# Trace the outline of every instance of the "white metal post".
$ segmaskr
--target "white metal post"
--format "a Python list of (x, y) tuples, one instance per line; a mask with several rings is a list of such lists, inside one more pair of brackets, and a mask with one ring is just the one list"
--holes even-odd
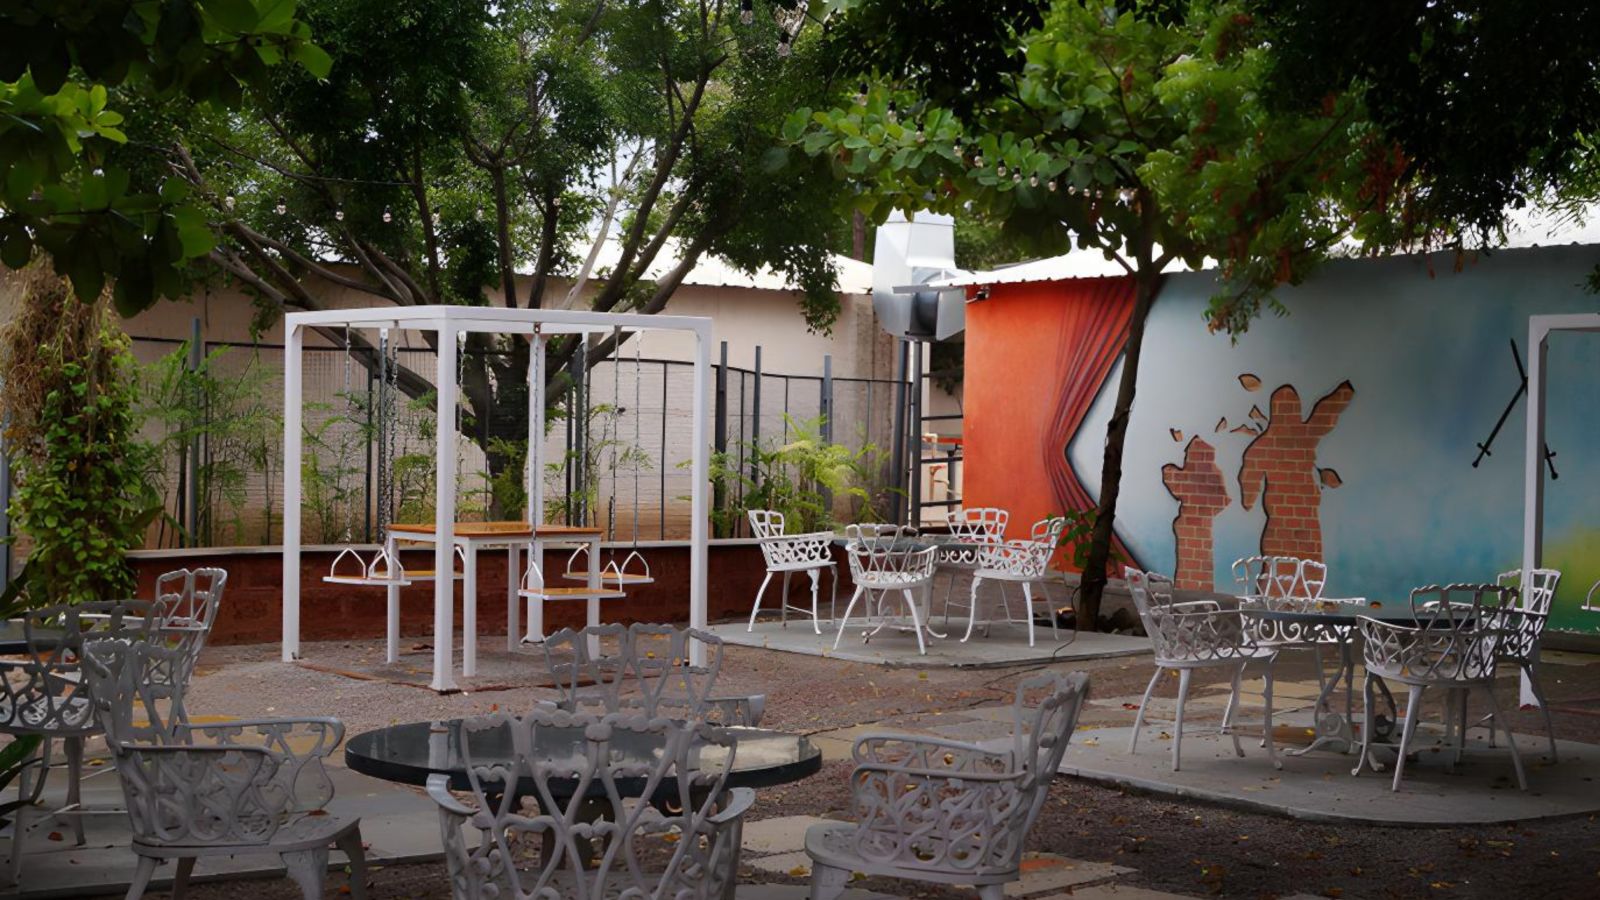
[(435, 551), (434, 669), (431, 687), (438, 692), (457, 690), (453, 676), (454, 536), (453, 530), (456, 498), (457, 327), (448, 322), (441, 325), (438, 335), (436, 410), (436, 490)]
[[(1524, 530), (1522, 569), (1525, 584), (1530, 571), (1541, 566), (1544, 499), (1545, 437), (1545, 378), (1547, 363), (1547, 326), (1537, 317), (1530, 317), (1528, 348), (1527, 423), (1526, 429)], [(1520, 706), (1538, 705), (1528, 674), (1524, 673), (1520, 675)]]
[[(545, 579), (544, 570), (543, 545), (536, 533), (544, 518), (543, 476), (544, 396), (546, 338), (537, 329), (533, 335), (529, 371), (528, 401), (529, 441), (527, 456), (528, 500), (528, 515), (533, 538), (529, 543), (527, 566), (538, 568), (541, 584)], [(537, 598), (528, 598), (525, 640), (542, 641), (544, 636), (544, 600)]]
[(299, 657), (302, 474), (302, 366), (303, 328), (291, 321), (286, 327), (284, 383), (285, 402), (284, 413), (285, 451), (282, 580), (282, 660), (291, 662)]
[[(690, 589), (690, 627), (703, 630), (707, 624), (707, 592), (708, 459), (706, 409), (706, 393), (709, 387), (710, 347), (711, 334), (708, 321), (695, 328), (696, 350), (693, 381), (692, 420)], [(705, 647), (697, 641), (691, 643), (691, 665), (706, 665)]]

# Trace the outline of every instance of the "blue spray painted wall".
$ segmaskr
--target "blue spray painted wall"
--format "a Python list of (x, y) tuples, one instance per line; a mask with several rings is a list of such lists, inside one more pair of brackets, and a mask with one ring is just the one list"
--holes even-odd
[[(1316, 452), (1316, 466), (1337, 472), (1338, 487), (1321, 487), (1322, 542), (1330, 573), (1329, 595), (1401, 598), (1415, 585), (1488, 579), (1520, 564), (1525, 401), (1519, 402), (1487, 457), (1473, 469), (1475, 453), (1520, 383), (1508, 343), (1514, 338), (1526, 361), (1527, 318), (1534, 314), (1600, 311), (1600, 300), (1581, 285), (1600, 257), (1600, 248), (1564, 247), (1501, 251), (1455, 270), (1453, 257), (1418, 258), (1332, 262), (1306, 285), (1278, 292), (1290, 314), (1260, 318), (1237, 341), (1207, 332), (1202, 315), (1213, 287), (1206, 273), (1173, 276), (1151, 314), (1128, 440), (1118, 530), (1144, 565), (1170, 572), (1177, 550), (1172, 526), (1179, 504), (1162, 483), (1161, 466), (1183, 462), (1185, 442), (1198, 435), (1214, 446), (1233, 501), (1214, 520), (1216, 585), (1228, 586), (1232, 559), (1258, 552), (1266, 513), (1241, 506), (1238, 473), (1250, 435), (1251, 409), (1268, 410), (1268, 396), (1282, 384), (1296, 387), (1308, 415), (1315, 401), (1348, 380), (1356, 395)], [(1547, 438), (1560, 477), (1547, 486), (1545, 562), (1564, 571), (1551, 628), (1600, 633), (1600, 614), (1580, 610), (1584, 594), (1600, 576), (1600, 335), (1558, 334), (1550, 340)], [(1083, 484), (1098, 493), (1104, 431), (1120, 371), (1113, 371), (1067, 453)], [(1260, 389), (1248, 391), (1239, 376), (1258, 377)]]

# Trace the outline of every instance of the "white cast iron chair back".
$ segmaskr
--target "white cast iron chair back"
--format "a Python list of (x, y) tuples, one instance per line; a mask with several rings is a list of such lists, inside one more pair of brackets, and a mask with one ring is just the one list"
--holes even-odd
[(836, 650), (858, 602), (866, 598), (865, 614), (868, 619), (877, 618), (877, 623), (864, 637), (869, 640), (890, 623), (883, 609), (885, 601), (892, 597), (903, 601), (903, 613), (909, 618), (918, 643), (919, 653), (925, 654), (926, 602), (935, 571), (938, 548), (934, 546), (920, 548), (910, 540), (918, 534), (914, 527), (888, 524), (852, 524), (847, 527), (847, 557), (855, 589), (840, 623), (833, 646)]
[[(563, 697), (554, 705), (569, 712), (642, 714), (691, 721), (709, 721), (727, 725), (756, 726), (764, 711), (765, 695), (720, 696), (713, 692), (724, 658), (724, 643), (719, 636), (696, 629), (636, 622), (626, 628), (619, 625), (591, 626), (580, 630), (564, 629), (548, 637), (543, 644), (547, 668)], [(704, 647), (707, 663), (701, 667), (690, 664), (695, 645)], [(598, 637), (602, 652), (594, 655), (589, 652), (590, 636)]]
[[(1464, 746), (1468, 692), (1479, 689), (1487, 696), (1494, 719), (1500, 718), (1492, 687), (1503, 635), (1518, 595), (1517, 588), (1485, 584), (1453, 584), (1443, 587), (1433, 585), (1414, 589), (1410, 596), (1415, 625), (1358, 617), (1366, 672), (1364, 702), (1369, 718), (1374, 713), (1374, 678), (1408, 686), (1407, 710), (1391, 788), (1399, 791), (1408, 749), (1415, 733), (1424, 693), (1429, 688), (1444, 688), (1460, 706), (1446, 711), (1446, 740), (1455, 739), (1457, 758)], [(1527, 787), (1518, 750), (1506, 733), (1519, 787)], [(1377, 768), (1369, 740), (1365, 740), (1356, 774), (1370, 761)]]
[(43, 738), (39, 751), (19, 765), (17, 777), (18, 799), (30, 801), (13, 812), (10, 869), (13, 882), (20, 883), (22, 862), (33, 827), (54, 816), (36, 807), (52, 769), (51, 763), (55, 742), (60, 741), (67, 761), (66, 803), (58, 812), (68, 815), (76, 844), (85, 843), (83, 815), (114, 810), (84, 810), (80, 803), (85, 738), (102, 730), (96, 721), (84, 678), (81, 654), (84, 642), (98, 637), (125, 636), (146, 637), (150, 625), (149, 604), (138, 601), (101, 601), (70, 605), (56, 605), (30, 610), (20, 617), (27, 649), (18, 659), (0, 659), (0, 734), (29, 735)]
[[(1129, 753), (1135, 753), (1146, 709), (1156, 686), (1165, 671), (1176, 671), (1180, 677), (1173, 738), (1172, 769), (1180, 770), (1184, 707), (1193, 670), (1216, 667), (1232, 673), (1232, 688), (1223, 718), (1222, 731), (1231, 737), (1237, 755), (1244, 756), (1237, 734), (1232, 731), (1232, 717), (1239, 704), (1240, 685), (1245, 666), (1250, 662), (1270, 660), (1273, 650), (1258, 647), (1241, 609), (1225, 609), (1214, 600), (1176, 601), (1172, 579), (1126, 566), (1123, 575), (1145, 629), (1152, 642), (1156, 668), (1141, 701), (1130, 738)], [(1277, 764), (1268, 721), (1266, 731), (1269, 758)], [(1267, 709), (1271, 707), (1269, 677)]]
[[(1236, 587), (1244, 609), (1292, 613), (1316, 612), (1327, 583), (1328, 569), (1322, 561), (1290, 556), (1251, 556), (1236, 560), (1231, 566)], [(1247, 615), (1245, 622), (1258, 649), (1279, 652), (1287, 650), (1311, 651), (1321, 697), (1328, 695), (1327, 674), (1322, 655), (1323, 645), (1338, 646), (1349, 637), (1349, 627), (1315, 622), (1289, 620)], [(1273, 715), (1270, 701), (1275, 655), (1265, 666), (1266, 722), (1270, 725)], [(1275, 760), (1271, 729), (1266, 727), (1262, 743)], [(1327, 708), (1321, 705), (1318, 714)]]
[(127, 805), (138, 866), (127, 895), (132, 900), (142, 896), (160, 858), (178, 858), (174, 892), (181, 892), (197, 857), (255, 852), (277, 852), (307, 900), (321, 897), (331, 843), (347, 853), (351, 861), (350, 893), (365, 897), (365, 872), (358, 820), (329, 815), (324, 811), (335, 791), (322, 761), (342, 742), (343, 726), (337, 719), (261, 719), (197, 725), (187, 721), (181, 697), (187, 685), (171, 681), (171, 673), (185, 670), (185, 647), (168, 648), (141, 641), (99, 640), (85, 646), (86, 671), (97, 717), (105, 731)]
[[(196, 662), (214, 626), (228, 576), (227, 572), (221, 568), (205, 567), (192, 570), (182, 569), (163, 574), (156, 581), (155, 601), (152, 606), (152, 634), (170, 646), (186, 645), (183, 658), (191, 666)], [(182, 682), (187, 685), (192, 670), (183, 674)]]
[(766, 567), (766, 574), (755, 598), (747, 631), (753, 631), (757, 616), (761, 611), (761, 600), (774, 575), (782, 574), (782, 591), (779, 608), (781, 622), (786, 626), (788, 610), (806, 611), (802, 608), (793, 606), (788, 600), (790, 577), (797, 572), (806, 574), (811, 583), (811, 614), (814, 632), (820, 635), (819, 591), (821, 574), (825, 569), (831, 574), (830, 621), (836, 617), (836, 607), (838, 571), (832, 555), (833, 531), (821, 531), (802, 534), (786, 534), (786, 519), (783, 513), (772, 510), (749, 510), (747, 514), (752, 534), (758, 541)]
[[(1561, 577), (1560, 570), (1542, 568), (1529, 570), (1525, 576), (1520, 568), (1502, 573), (1497, 578), (1498, 585), (1518, 588), (1522, 602), (1514, 609), (1508, 610), (1502, 621), (1495, 623), (1502, 631), (1498, 661), (1517, 667), (1525, 678), (1544, 716), (1551, 761), (1557, 761), (1557, 750), (1549, 706), (1540, 679), (1538, 661), (1540, 642)], [(1491, 745), (1494, 732), (1491, 725)]]
[[(1021, 584), (1024, 596), (1023, 620), (1027, 624), (1029, 646), (1035, 645), (1035, 598), (1033, 589), (1036, 584), (1039, 590), (1038, 600), (1044, 602), (1053, 637), (1058, 639), (1057, 612), (1052, 606), (1046, 585), (1050, 562), (1058, 547), (1066, 522), (1062, 517), (1052, 517), (1034, 523), (1028, 540), (1014, 540), (991, 544), (978, 549), (970, 593), (968, 626), (962, 642), (969, 640), (978, 619), (977, 611), (979, 586), (986, 580)], [(1002, 594), (1007, 622), (1014, 622), (1008, 599)]]
[(961, 543), (941, 549), (939, 565), (955, 568), (975, 568), (978, 563), (978, 545), (986, 543), (999, 543), (1003, 541), (1009, 518), (1009, 511), (999, 508), (981, 507), (949, 511), (947, 515), (948, 530), (952, 538)]
[(910, 735), (866, 735), (853, 747), (856, 766), (851, 782), (855, 823), (827, 823), (811, 827), (806, 834), (806, 850), (813, 860), (812, 900), (834, 900), (857, 872), (945, 884), (972, 884), (984, 899), (1003, 896), (1005, 883), (1018, 880), (1025, 839), (1038, 815), (1071, 736), (1088, 689), (1087, 674), (1038, 674), (1019, 684), (1013, 710), (1014, 735), (1009, 750), (996, 751), (970, 744)]
[[(596, 717), (537, 707), (523, 719), (500, 714), (465, 720), (460, 737), (473, 806), (463, 803), (450, 794), (448, 776), (432, 775), (427, 790), (439, 806), (441, 830), (453, 896), (459, 900), (607, 900), (618, 897), (710, 900), (728, 895), (736, 878), (742, 817), (755, 798), (749, 788), (726, 788), (738, 743), (728, 732), (713, 726), (617, 716)], [(509, 730), (512, 757), (474, 758), (478, 743), (504, 748)], [(633, 753), (612, 753), (613, 743), (634, 748)], [(650, 755), (636, 752), (640, 743), (659, 748)], [(566, 755), (549, 751), (560, 744), (572, 747)]]

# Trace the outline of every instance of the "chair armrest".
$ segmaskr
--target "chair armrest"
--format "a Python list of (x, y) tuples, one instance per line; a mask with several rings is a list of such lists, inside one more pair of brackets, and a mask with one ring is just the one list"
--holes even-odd
[(449, 777), (441, 773), (429, 774), (426, 784), (426, 791), (429, 797), (444, 811), (450, 814), (467, 818), (472, 818), (479, 810), (467, 806), (456, 799), (449, 789)]
[[(858, 766), (883, 765), (948, 773), (975, 771), (964, 766), (986, 764), (1008, 772), (1013, 766), (1012, 754), (1008, 751), (993, 751), (968, 743), (916, 735), (885, 733), (873, 733), (857, 738), (852, 749), (852, 756)], [(896, 757), (885, 755), (897, 751)]]
[(728, 799), (727, 804), (715, 814), (707, 819), (708, 824), (719, 827), (727, 825), (737, 821), (752, 807), (756, 797), (754, 789), (743, 787), (731, 788), (727, 793)]
[(1219, 601), (1212, 600), (1194, 600), (1175, 602), (1165, 605), (1166, 609), (1182, 612), (1195, 612), (1200, 611), (1221, 612), (1223, 608)]

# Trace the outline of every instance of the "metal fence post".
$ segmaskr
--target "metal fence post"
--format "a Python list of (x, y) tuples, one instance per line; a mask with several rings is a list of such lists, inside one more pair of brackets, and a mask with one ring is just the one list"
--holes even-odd
[(761, 434), (761, 401), (762, 375), (762, 347), (757, 344), (754, 348), (754, 362), (751, 421), (751, 433), (750, 442), (753, 449), (750, 467), (750, 479), (755, 488), (760, 488), (761, 476), (758, 460)]
[(910, 481), (910, 525), (920, 527), (922, 506), (921, 477), (923, 469), (923, 425), (922, 412), (924, 345), (920, 340), (912, 343), (912, 357), (910, 398), (908, 413), (909, 420), (907, 433), (908, 453), (912, 463), (909, 475)]
[[(187, 482), (185, 518), (188, 546), (201, 546), (201, 537), (199, 533), (200, 505), (201, 497), (199, 479), (201, 448), (201, 434), (204, 429), (204, 423), (197, 421), (186, 451), (186, 478)], [(200, 317), (192, 317), (189, 351), (188, 370), (197, 377), (203, 365), (202, 327)], [(205, 415), (200, 405), (202, 400), (201, 389), (197, 380), (193, 399), (197, 418)]]
[[(821, 439), (828, 444), (833, 443), (834, 427), (834, 387), (831, 354), (823, 354), (823, 375), (820, 387), (819, 410), (821, 421)], [(833, 514), (834, 496), (830, 489), (824, 488), (822, 492), (823, 506), (831, 519)]]
[(906, 467), (905, 463), (906, 425), (906, 400), (909, 350), (908, 343), (902, 338), (897, 340), (898, 346), (896, 369), (892, 433), (892, 445), (890, 467), (893, 474), (891, 485), (896, 492), (892, 501), (894, 513), (893, 520), (895, 524), (904, 524), (904, 496)]
[(12, 561), (11, 526), (9, 512), (12, 488), (12, 481), (9, 449), (4, 438), (4, 432), (9, 430), (10, 419), (8, 415), (0, 426), (0, 585), (9, 585), (12, 578)]
[[(722, 340), (715, 376), (713, 449), (715, 454), (725, 457), (727, 445), (728, 343)], [(713, 485), (713, 515), (725, 509), (727, 485), (724, 480), (716, 480)]]

